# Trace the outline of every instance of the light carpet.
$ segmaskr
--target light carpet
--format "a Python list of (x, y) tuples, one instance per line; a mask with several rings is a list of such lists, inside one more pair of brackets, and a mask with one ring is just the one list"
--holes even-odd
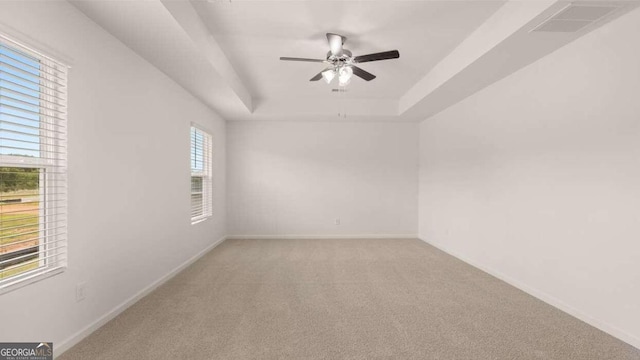
[(306, 240), (227, 240), (204, 257), (62, 355), (59, 360), (140, 359), (563, 359), (640, 359), (639, 350), (419, 240), (393, 239)]

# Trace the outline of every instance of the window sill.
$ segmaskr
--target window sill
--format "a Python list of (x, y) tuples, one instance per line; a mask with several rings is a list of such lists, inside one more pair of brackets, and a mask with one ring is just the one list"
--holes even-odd
[(204, 217), (199, 217), (191, 219), (191, 225), (193, 225), (204, 222), (212, 217), (213, 216), (202, 216)]
[(62, 273), (66, 269), (63, 267), (59, 267), (50, 269), (35, 271), (31, 274), (26, 273), (21, 275), (14, 280), (9, 282), (5, 284), (0, 287), (0, 295), (2, 295), (13, 291), (28, 285)]

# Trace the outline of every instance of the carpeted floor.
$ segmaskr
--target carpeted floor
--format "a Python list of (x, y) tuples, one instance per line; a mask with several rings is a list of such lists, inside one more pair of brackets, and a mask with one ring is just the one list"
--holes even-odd
[(418, 240), (378, 239), (357, 240), (227, 240), (196, 263), (61, 356), (60, 360), (137, 359), (563, 359), (640, 359), (640, 351)]

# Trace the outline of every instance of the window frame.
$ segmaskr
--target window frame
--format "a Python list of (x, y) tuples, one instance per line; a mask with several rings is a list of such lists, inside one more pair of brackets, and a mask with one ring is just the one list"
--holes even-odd
[[(68, 199), (67, 182), (67, 120), (68, 102), (67, 91), (69, 66), (7, 36), (0, 32), (0, 44), (10, 51), (30, 57), (39, 62), (39, 72), (33, 75), (40, 79), (40, 87), (37, 91), (39, 102), (30, 106), (37, 108), (39, 115), (39, 134), (33, 136), (38, 138), (38, 158), (16, 154), (0, 154), (0, 168), (32, 168), (39, 169), (38, 193), (38, 237), (33, 240), (38, 240), (37, 267), (0, 280), (0, 295), (63, 272), (67, 267), (68, 242), (67, 233), (67, 203)], [(14, 90), (9, 87), (5, 88), (10, 95)], [(43, 81), (47, 83), (48, 91), (43, 86)], [(54, 74), (42, 68), (53, 69)], [(59, 135), (53, 137), (49, 134), (54, 132)], [(48, 103), (47, 107), (42, 103)]]
[[(189, 149), (190, 157), (190, 209), (191, 215), (190, 217), (192, 225), (205, 221), (213, 216), (213, 176), (212, 172), (213, 168), (213, 136), (210, 132), (197, 124), (191, 122), (190, 129), (190, 145)], [(202, 136), (202, 170), (194, 169), (194, 155), (197, 151), (197, 147), (193, 142), (199, 132)], [(201, 195), (201, 203), (198, 214), (194, 215), (194, 210), (193, 197), (194, 193)], [(197, 192), (193, 192), (193, 177), (201, 178), (201, 191)]]

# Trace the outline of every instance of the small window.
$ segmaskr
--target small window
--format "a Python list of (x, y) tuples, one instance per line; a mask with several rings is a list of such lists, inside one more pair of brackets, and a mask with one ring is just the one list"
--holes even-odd
[(192, 224), (202, 221), (212, 216), (212, 155), (212, 146), (211, 148), (212, 139), (211, 135), (204, 131), (192, 125), (191, 130), (191, 191), (190, 195), (191, 199), (191, 220)]
[(0, 35), (0, 292), (5, 292), (66, 268), (66, 208), (67, 204), (66, 169), (66, 101), (67, 67)]

